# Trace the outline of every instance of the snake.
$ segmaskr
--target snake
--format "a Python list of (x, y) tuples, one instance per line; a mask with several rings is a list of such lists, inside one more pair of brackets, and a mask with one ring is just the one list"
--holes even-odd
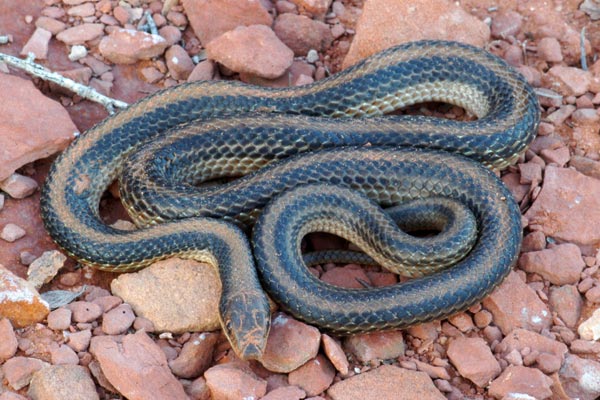
[[(190, 82), (159, 91), (110, 116), (75, 139), (53, 162), (41, 193), (41, 215), (46, 229), (58, 246), (81, 263), (108, 271), (123, 272), (138, 270), (160, 259), (176, 256), (206, 262), (217, 269), (223, 287), (218, 311), (222, 329), (239, 358), (260, 359), (264, 353), (271, 324), (270, 298), (295, 317), (339, 334), (403, 327), (448, 316), (478, 302), (503, 280), (517, 260), (522, 234), (519, 208), (495, 172), (517, 161), (534, 137), (539, 120), (539, 107), (534, 92), (524, 78), (501, 59), (477, 47), (449, 41), (418, 41), (392, 47), (365, 59), (351, 67), (309, 85), (275, 89), (228, 81)], [(314, 231), (330, 232), (354, 241), (373, 261), (413, 279), (385, 288), (345, 289), (322, 282), (307, 270), (301, 249), (302, 236)], [(105, 224), (98, 209), (103, 193), (114, 180), (119, 178), (122, 201), (139, 229), (125, 231)], [(415, 115), (388, 115), (403, 107), (431, 101), (458, 105), (477, 118), (469, 122)], [(444, 240), (418, 237), (400, 228), (420, 223), (398, 221), (389, 210), (405, 205), (416, 210), (417, 220), (428, 221)], [(474, 228), (454, 228), (463, 210), (472, 215)], [(221, 186), (205, 182), (235, 177)], [(445, 247), (459, 244), (459, 250), (445, 254)], [(419, 206), (424, 197), (433, 203)]]

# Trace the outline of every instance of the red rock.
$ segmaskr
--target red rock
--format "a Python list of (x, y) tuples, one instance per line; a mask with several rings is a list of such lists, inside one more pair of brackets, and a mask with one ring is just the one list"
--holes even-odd
[(135, 319), (135, 316), (129, 304), (122, 304), (117, 307), (109, 311), (103, 315), (102, 326), (102, 331), (109, 335), (116, 335), (124, 333), (131, 327)]
[(577, 331), (582, 339), (587, 340), (596, 340), (600, 339), (600, 308), (597, 308), (590, 317), (580, 324)]
[(167, 41), (159, 35), (154, 35), (139, 31), (124, 29), (115, 29), (101, 40), (98, 48), (102, 56), (114, 63), (119, 64), (132, 64), (139, 60), (146, 60), (163, 54), (168, 45)]
[(188, 77), (188, 81), (211, 80), (215, 77), (215, 71), (216, 71), (214, 62), (209, 60), (205, 60), (205, 61), (198, 63), (194, 68), (191, 73)]
[(87, 350), (89, 346), (91, 340), (92, 334), (90, 329), (86, 329), (81, 331), (67, 334), (67, 345), (77, 352), (82, 352)]
[(320, 52), (326, 50), (331, 44), (333, 37), (328, 25), (322, 22), (313, 20), (303, 15), (299, 15), (288, 13), (279, 16), (276, 20), (273, 28), (276, 34), (281, 40), (285, 44), (293, 51), (295, 56), (305, 56), (309, 50), (313, 49)]
[(553, 163), (558, 166), (561, 167), (565, 166), (568, 162), (570, 158), (570, 151), (568, 147), (564, 146), (556, 149), (543, 149), (540, 153), (540, 155), (544, 160), (547, 164)]
[(189, 383), (184, 383), (184, 388), (186, 392), (190, 398), (190, 400), (211, 400), (211, 394), (205, 379), (202, 377), (200, 377)]
[(576, 109), (576, 107), (572, 105), (569, 104), (562, 106), (557, 110), (553, 112), (544, 119), (556, 126), (559, 126), (565, 122), (572, 114)]
[(141, 317), (137, 316), (135, 320), (133, 326), (136, 331), (144, 329), (143, 330), (149, 333), (155, 332), (155, 328), (153, 322), (143, 317)]
[(561, 242), (567, 242), (582, 246), (593, 246), (600, 242), (600, 225), (589, 223), (600, 217), (600, 181), (586, 176), (575, 170), (548, 166), (545, 170), (544, 182), (541, 192), (525, 215), (529, 222), (530, 229), (542, 231), (546, 236), (552, 237)]
[(128, 23), (130, 19), (130, 15), (128, 11), (123, 7), (122, 6), (118, 6), (113, 9), (113, 15), (116, 20), (123, 26)]
[(157, 332), (167, 331), (175, 333), (202, 331), (211, 331), (220, 328), (218, 309), (219, 300), (221, 296), (221, 283), (214, 267), (191, 260), (184, 260), (175, 258), (157, 262), (139, 272), (121, 275), (110, 283), (112, 292), (131, 305), (136, 315), (144, 317), (151, 320)]
[(5, 225), (0, 233), (0, 238), (8, 242), (13, 242), (25, 236), (27, 232), (22, 228), (15, 224), (10, 223)]
[(478, 386), (483, 387), (487, 386), (490, 381), (500, 374), (501, 370), (499, 363), (494, 357), (490, 349), (483, 339), (479, 338), (472, 338), (460, 337), (451, 341), (447, 349), (449, 359), (458, 371), (460, 375), (470, 380)]
[(181, 40), (182, 35), (181, 31), (177, 28), (171, 25), (167, 25), (159, 29), (159, 35), (163, 37), (167, 42), (169, 46), (173, 46)]
[(569, 397), (573, 399), (588, 400), (598, 399), (600, 395), (600, 386), (598, 383), (598, 376), (600, 376), (600, 362), (590, 359), (585, 359), (574, 355), (568, 354), (563, 365), (559, 373), (559, 378), (563, 388)]
[(442, 379), (447, 380), (452, 379), (445, 367), (441, 366), (434, 366), (416, 359), (411, 360), (416, 366), (417, 370), (427, 373), (432, 379)]
[(551, 322), (551, 315), (546, 306), (532, 289), (520, 279), (517, 273), (511, 272), (503, 282), (487, 297), (482, 302), (483, 306), (489, 310), (494, 316), (494, 322), (502, 331), (505, 335), (517, 328), (524, 328), (539, 331), (550, 326)]
[(329, 8), (333, 0), (291, 0), (291, 2), (295, 4), (299, 9), (315, 16), (321, 16), (325, 14)]
[(516, 36), (520, 32), (523, 20), (522, 15), (516, 12), (512, 11), (508, 11), (506, 12), (497, 14), (492, 18), (491, 31), (491, 35), (496, 38), (505, 39), (511, 36)]
[(91, 339), (90, 351), (99, 362), (104, 374), (111, 384), (124, 396), (132, 400), (138, 399), (163, 398), (187, 400), (187, 397), (180, 382), (175, 378), (169, 369), (165, 355), (160, 348), (143, 331), (123, 336), (120, 343), (118, 338), (107, 336), (96, 336)]
[(69, 28), (57, 34), (56, 38), (61, 41), (68, 45), (84, 44), (84, 43), (98, 38), (103, 35), (104, 31), (104, 25), (95, 23), (85, 23), (71, 28)]
[(30, 38), (21, 51), (20, 55), (27, 56), (32, 53), (35, 59), (40, 59), (44, 60), (47, 59), (49, 42), (52, 36), (52, 33), (42, 28), (37, 28), (34, 32)]
[(297, 369), (289, 373), (288, 378), (290, 384), (297, 386), (304, 390), (307, 395), (312, 396), (324, 392), (331, 384), (335, 376), (335, 370), (332, 364), (324, 356), (319, 354), (317, 357), (309, 361)]
[(140, 70), (141, 77), (147, 82), (150, 83), (155, 83), (159, 81), (164, 78), (164, 75), (157, 69), (153, 67), (145, 67)]
[(475, 328), (472, 318), (466, 312), (463, 312), (453, 315), (448, 318), (448, 321), (462, 332), (465, 333), (470, 331)]
[(501, 399), (513, 392), (531, 396), (536, 399), (545, 399), (551, 396), (552, 392), (550, 388), (552, 384), (552, 380), (540, 371), (536, 369), (520, 366), (511, 366), (507, 367), (499, 377), (490, 384), (489, 389), (489, 394), (497, 399)]
[(102, 310), (99, 305), (90, 302), (84, 301), (75, 301), (67, 306), (72, 312), (72, 317), (74, 322), (82, 322), (84, 323), (94, 321), (102, 315)]
[(347, 351), (353, 353), (359, 361), (365, 363), (372, 360), (379, 359), (387, 359), (396, 358), (404, 354), (405, 346), (401, 330), (392, 330), (394, 331), (377, 332), (353, 335), (348, 337), (344, 341), (344, 346)]
[(66, 24), (56, 19), (45, 16), (40, 16), (36, 21), (35, 25), (39, 28), (45, 29), (45, 30), (50, 32), (52, 35), (56, 35), (62, 31), (66, 28)]
[(68, 329), (71, 323), (72, 311), (66, 308), (61, 307), (49, 313), (47, 320), (48, 328), (55, 330), (64, 330)]
[(287, 373), (299, 367), (316, 356), (319, 348), (320, 336), (318, 329), (296, 320), (282, 313), (278, 313), (273, 316), (272, 324), (264, 354), (260, 361), (262, 365), (270, 371), (282, 373)]
[(266, 394), (267, 383), (248, 369), (244, 369), (231, 363), (213, 366), (205, 372), (204, 376), (211, 393), (213, 400), (246, 399), (254, 398), (258, 399)]
[(108, 295), (106, 296), (102, 296), (94, 298), (91, 302), (99, 305), (103, 313), (107, 313), (122, 304), (123, 304), (123, 300), (116, 296)]
[(0, 336), (2, 339), (0, 342), (0, 364), (15, 355), (18, 347), (18, 342), (14, 330), (10, 321), (6, 318), (0, 318)]
[(539, 251), (524, 253), (519, 259), (519, 267), (530, 273), (536, 273), (548, 280), (553, 284), (557, 285), (574, 284), (578, 283), (585, 264), (582, 257), (579, 247), (573, 244), (568, 243), (557, 245), (551, 248)]
[(524, 329), (515, 329), (500, 342), (495, 349), (496, 353), (503, 355), (507, 354), (514, 350), (522, 352), (527, 348), (538, 353), (547, 353), (555, 355), (562, 361), (567, 352), (567, 348), (564, 344), (541, 335)]
[(272, 80), (282, 75), (293, 63), (293, 52), (279, 40), (271, 29), (263, 25), (253, 25), (248, 27), (239, 27), (232, 31), (227, 32), (209, 43), (206, 47), (207, 56), (211, 59), (217, 61), (232, 71), (254, 75)]
[(358, 399), (365, 400), (380, 400), (384, 399), (405, 400), (443, 400), (445, 398), (433, 384), (432, 380), (426, 373), (408, 370), (389, 365), (383, 365), (375, 369), (354, 376), (350, 378), (336, 383), (327, 390), (327, 394), (334, 400)]
[(343, 267), (334, 267), (329, 269), (324, 273), (322, 274), (320, 279), (330, 284), (341, 287), (358, 289), (365, 288), (361, 282), (371, 285), (371, 281), (365, 271), (360, 266), (352, 265), (347, 265)]
[(410, 335), (419, 339), (425, 342), (431, 342), (436, 341), (438, 337), (441, 330), (441, 325), (440, 321), (432, 321), (432, 322), (415, 325), (408, 328), (407, 331)]
[(29, 266), (27, 274), (28, 274), (28, 281), (32, 283), (35, 287), (39, 289), (46, 283), (50, 282), (56, 275), (59, 270), (63, 267), (67, 257), (59, 251), (55, 250), (50, 251), (46, 251), (39, 257), (34, 260)]
[(178, 45), (173, 45), (166, 51), (165, 58), (169, 71), (172, 77), (177, 80), (186, 80), (191, 73), (194, 68), (194, 64), (192, 60), (184, 48)]
[(548, 86), (565, 96), (581, 96), (587, 92), (592, 82), (592, 76), (590, 72), (578, 68), (562, 66), (557, 65), (551, 68), (543, 78), (544, 86)]
[(536, 163), (530, 162), (518, 164), (520, 175), (520, 183), (530, 185), (538, 185), (542, 180), (542, 166)]
[(275, 7), (276, 9), (278, 14), (291, 13), (296, 13), (297, 11), (297, 6), (291, 2), (286, 0), (279, 0), (275, 2)]
[(56, 400), (69, 398), (73, 398), (95, 400), (99, 399), (94, 382), (85, 367), (74, 365), (63, 365), (55, 366), (53, 365), (36, 372), (33, 376), (27, 393), (30, 398), (35, 399), (39, 399)]
[(594, 303), (600, 303), (600, 286), (595, 286), (586, 291), (585, 296), (585, 297), (589, 302)]
[(422, 39), (440, 39), (453, 40), (480, 46), (485, 45), (489, 39), (490, 35), (489, 27), (477, 18), (469, 14), (456, 4), (448, 0), (430, 0), (420, 2), (417, 8), (413, 1), (403, 0), (383, 0), (374, 2), (365, 2), (362, 13), (356, 27), (356, 33), (343, 64), (344, 68), (354, 64), (360, 60), (391, 46), (402, 43)]
[(5, 179), (0, 182), (0, 189), (9, 194), (12, 198), (21, 199), (29, 196), (37, 190), (38, 186), (37, 182), (32, 178), (16, 173), (12, 173), (9, 177)]
[(345, 354), (340, 344), (332, 338), (326, 334), (322, 334), (321, 338), (324, 350), (325, 353), (336, 369), (343, 375), (347, 375), (349, 370), (349, 363)]
[(69, 8), (67, 11), (67, 14), (74, 17), (82, 17), (80, 18), (86, 17), (93, 16), (96, 10), (95, 9), (94, 5), (91, 3), (87, 2), (77, 6)]
[(521, 251), (525, 253), (532, 251), (539, 251), (545, 249), (546, 245), (546, 238), (543, 232), (539, 231), (534, 231), (524, 236)]
[(219, 334), (213, 333), (194, 333), (184, 345), (177, 358), (169, 362), (169, 366), (174, 374), (179, 377), (188, 379), (195, 378), (203, 374), (210, 366), (213, 360), (213, 353), (219, 338)]
[(478, 328), (482, 329), (488, 326), (492, 322), (493, 318), (492, 314), (488, 311), (486, 310), (482, 310), (476, 313), (475, 313), (473, 318), (475, 324)]
[(561, 367), (562, 360), (557, 356), (552, 354), (546, 353), (541, 353), (536, 359), (537, 368), (546, 374), (551, 374), (557, 372)]
[(305, 398), (307, 394), (303, 390), (296, 386), (283, 386), (285, 387), (280, 387), (273, 390), (267, 393), (261, 400), (300, 400)]
[(538, 41), (537, 49), (538, 55), (541, 59), (550, 62), (559, 62), (563, 61), (563, 57), (559, 41), (556, 38), (548, 37), (542, 39)]
[(47, 157), (62, 150), (68, 145), (77, 129), (71, 120), (66, 110), (57, 102), (43, 95), (30, 81), (14, 76), (6, 74), (0, 74), (0, 93), (3, 93), (4, 107), (12, 111), (0, 119), (0, 180), (8, 179), (14, 171), (24, 165), (38, 159)]
[(260, 24), (268, 26), (271, 26), (273, 21), (269, 13), (262, 5), (260, 1), (246, 0), (183, 0), (182, 3), (193, 29), (203, 46), (205, 46), (211, 41), (224, 33), (234, 29), (239, 26), (247, 26)]
[(39, 359), (18, 356), (9, 359), (2, 365), (2, 371), (6, 380), (12, 389), (19, 390), (28, 385), (29, 385), (32, 375), (37, 371), (45, 367), (51, 365)]
[(79, 363), (79, 359), (76, 353), (68, 346), (63, 344), (59, 346), (52, 349), (50, 353), (51, 361), (52, 365), (66, 365), (64, 364), (76, 365)]
[(551, 308), (568, 327), (573, 328), (575, 327), (579, 319), (583, 302), (579, 292), (574, 285), (565, 285), (563, 286), (551, 288), (550, 292), (549, 301)]
[(49, 306), (40, 296), (33, 286), (28, 282), (13, 274), (0, 264), (0, 318), (4, 317), (9, 319), (15, 328), (21, 328), (43, 320), (49, 314)]
[[(584, 125), (588, 124), (591, 125), (596, 123), (600, 121), (600, 117), (594, 108), (580, 108), (573, 112), (571, 116), (572, 122), (578, 125)], [(579, 98), (585, 98), (584, 96)]]
[(0, 396), (0, 400), (27, 400), (29, 399), (25, 397), (13, 392), (7, 392), (9, 391), (1, 393)]

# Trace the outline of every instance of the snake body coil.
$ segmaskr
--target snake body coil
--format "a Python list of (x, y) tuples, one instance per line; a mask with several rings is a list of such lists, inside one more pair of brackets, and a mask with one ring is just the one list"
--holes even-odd
[[(94, 127), (75, 141), (53, 164), (42, 193), (41, 208), (46, 229), (62, 248), (82, 262), (113, 271), (128, 271), (173, 255), (195, 258), (217, 266), (224, 286), (220, 307), (223, 328), (236, 352), (243, 358), (260, 358), (269, 328), (269, 307), (260, 282), (283, 307), (303, 319), (335, 331), (348, 332), (404, 326), (445, 316), (473, 304), (493, 289), (509, 271), (517, 256), (521, 237), (520, 214), (509, 192), (489, 170), (470, 160), (436, 150), (457, 152), (497, 169), (516, 161), (534, 136), (539, 119), (537, 100), (528, 84), (501, 60), (477, 48), (452, 42), (424, 41), (398, 46), (378, 54), (338, 74), (308, 86), (282, 89), (268, 89), (229, 82), (196, 82), (164, 90), (146, 98)], [(358, 238), (353, 232), (366, 228), (377, 219), (352, 207), (370, 200), (343, 201), (354, 197), (341, 188), (305, 185), (284, 194), (288, 188), (321, 182), (355, 188), (386, 207), (419, 197), (444, 196), (461, 202), (473, 212), (480, 234), (468, 255), (451, 268), (388, 288), (349, 291), (320, 283), (304, 269), (298, 252), (301, 236), (316, 229), (330, 231), (359, 240), (371, 251), (385, 235)], [(101, 195), (123, 169), (131, 173), (122, 178), (124, 202), (142, 229), (126, 232), (106, 226), (99, 217), (98, 208)], [(439, 101), (460, 105), (478, 117), (474, 122), (463, 122), (411, 116), (376, 117), (386, 112), (423, 101)], [(247, 239), (239, 228), (225, 221), (207, 217), (224, 217), (241, 225), (252, 224), (261, 215), (254, 231), (258, 277)], [(248, 174), (269, 163), (265, 169), (220, 188), (196, 188), (192, 186), (207, 179)], [(345, 205), (346, 214), (336, 216), (324, 203), (329, 199)], [(127, 158), (152, 141), (148, 148), (124, 168)], [(397, 146), (427, 147), (434, 150), (393, 149)], [(372, 252), (371, 256), (384, 264), (387, 258)], [(408, 274), (419, 276), (439, 269), (417, 271)], [(147, 164), (150, 152), (155, 154), (155, 164)], [(309, 150), (321, 150), (313, 155), (300, 155)], [(260, 212), (274, 195), (277, 199)], [(273, 163), (293, 155), (290, 161)], [(347, 116), (375, 118), (334, 118)], [(337, 146), (352, 146), (341, 151)]]

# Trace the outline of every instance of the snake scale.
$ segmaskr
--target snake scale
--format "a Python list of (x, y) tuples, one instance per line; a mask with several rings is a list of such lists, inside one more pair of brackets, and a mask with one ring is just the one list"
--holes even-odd
[[(140, 268), (160, 259), (175, 255), (202, 260), (218, 268), (223, 287), (219, 310), (223, 330), (240, 358), (259, 359), (264, 350), (270, 325), (270, 307), (263, 289), (284, 309), (303, 320), (334, 332), (345, 333), (400, 327), (447, 316), (479, 301), (504, 278), (516, 261), (521, 239), (520, 212), (513, 198), (490, 168), (501, 169), (518, 159), (533, 138), (540, 118), (536, 96), (523, 78), (500, 59), (473, 46), (443, 41), (423, 41), (400, 45), (377, 54), (331, 77), (302, 87), (270, 89), (227, 81), (193, 82), (160, 91), (109, 117), (79, 137), (55, 160), (42, 191), (41, 208), (45, 227), (59, 246), (82, 263), (119, 273)], [(303, 236), (312, 231), (331, 232), (350, 239), (381, 265), (416, 279), (387, 287), (363, 289), (344, 289), (321, 282), (304, 267), (300, 244)], [(99, 200), (106, 189), (120, 174), (122, 199), (140, 229), (125, 232), (106, 225), (99, 216)], [(459, 105), (477, 117), (475, 121), (463, 122), (419, 116), (384, 115), (396, 109), (430, 100)], [(439, 237), (421, 238), (399, 231), (397, 224), (418, 229), (419, 222), (399, 220), (377, 207), (402, 207), (406, 201), (428, 227), (441, 231)], [(475, 228), (456, 228), (456, 221), (466, 209)], [(223, 185), (198, 185), (206, 180), (243, 176)], [(419, 198), (429, 198), (431, 205), (419, 205)], [(252, 245), (245, 234), (253, 227)]]

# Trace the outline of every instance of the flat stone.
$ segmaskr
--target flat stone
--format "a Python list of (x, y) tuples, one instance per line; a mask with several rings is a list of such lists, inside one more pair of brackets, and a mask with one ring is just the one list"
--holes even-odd
[(447, 353), (449, 359), (457, 369), (460, 375), (470, 380), (478, 386), (483, 387), (487, 386), (491, 380), (500, 374), (501, 370), (500, 365), (493, 355), (489, 347), (483, 339), (477, 338), (458, 337), (450, 342)]
[(7, 318), (0, 318), (0, 336), (2, 339), (0, 342), (0, 364), (1, 364), (8, 359), (14, 356), (16, 353), (18, 346), (17, 338), (11, 323)]
[(538, 332), (545, 328), (549, 328), (551, 324), (551, 314), (544, 303), (540, 299), (534, 291), (513, 271), (507, 277), (491, 294), (482, 301), (483, 306), (492, 313), (494, 322), (502, 331), (506, 335), (517, 328), (521, 328), (530, 329)]
[(552, 384), (552, 380), (537, 369), (520, 366), (516, 366), (510, 365), (505, 369), (501, 375), (490, 384), (489, 389), (489, 394), (499, 400), (512, 393), (518, 393), (522, 395), (528, 395), (541, 400), (549, 397), (553, 394), (550, 388)]
[(297, 369), (289, 373), (288, 380), (291, 385), (297, 386), (304, 390), (308, 396), (313, 396), (323, 392), (330, 386), (334, 379), (335, 375), (335, 369), (328, 359), (320, 354), (317, 357), (309, 361)]
[(586, 400), (594, 400), (600, 398), (600, 362), (592, 359), (585, 359), (571, 354), (567, 354), (563, 365), (559, 373), (560, 382), (564, 390), (569, 397), (573, 399)]
[(52, 33), (42, 28), (37, 28), (34, 32), (30, 38), (21, 51), (20, 55), (27, 56), (32, 53), (35, 59), (39, 59), (43, 60), (47, 59), (49, 42), (52, 36)]
[(570, 243), (557, 245), (547, 249), (522, 254), (518, 262), (521, 268), (530, 273), (537, 273), (555, 285), (575, 284), (579, 282), (581, 274), (585, 265), (579, 247)]
[(86, 329), (81, 331), (72, 333), (66, 334), (67, 340), (66, 344), (76, 352), (82, 352), (87, 350), (89, 346), (91, 340), (92, 334), (90, 329)]
[(28, 281), (32, 283), (37, 289), (41, 288), (43, 284), (50, 282), (56, 275), (59, 270), (63, 267), (67, 257), (58, 250), (44, 252), (41, 256), (35, 259), (30, 265), (27, 272), (28, 277)]
[(33, 374), (37, 371), (51, 364), (35, 358), (23, 357), (19, 356), (8, 359), (3, 365), (2, 370), (4, 377), (12, 389), (17, 390), (21, 389), (29, 384)]
[(600, 226), (589, 222), (600, 218), (600, 180), (586, 176), (576, 170), (547, 166), (545, 170), (544, 182), (541, 190), (535, 201), (525, 215), (529, 222), (529, 229), (542, 231), (547, 237), (551, 237), (561, 242), (567, 242), (581, 246), (597, 246), (600, 242)]
[(181, 333), (191, 331), (210, 331), (219, 329), (220, 325), (218, 313), (218, 307), (221, 294), (221, 283), (217, 274), (213, 267), (190, 260), (174, 258), (157, 262), (139, 272), (121, 275), (111, 282), (111, 289), (113, 293), (121, 298), (132, 307), (136, 315), (146, 318), (152, 322), (157, 332), (168, 331), (174, 333)]
[(503, 356), (504, 356), (514, 350), (521, 352), (528, 348), (539, 353), (547, 353), (555, 355), (562, 361), (567, 353), (567, 349), (566, 345), (555, 340), (548, 338), (537, 333), (522, 329), (516, 329), (509, 334), (496, 346), (495, 351)]
[(260, 399), (262, 400), (300, 400), (305, 398), (307, 394), (303, 390), (296, 386), (285, 386), (274, 389), (267, 393), (268, 394)]
[(333, 38), (331, 31), (328, 25), (322, 22), (313, 20), (306, 16), (288, 13), (277, 16), (273, 29), (277, 36), (293, 51), (295, 56), (305, 56), (309, 50), (313, 49), (320, 52), (325, 50), (331, 45)]
[(103, 315), (102, 326), (102, 331), (109, 335), (116, 335), (124, 333), (131, 327), (135, 319), (135, 316), (129, 304), (122, 304), (107, 312)]
[(333, 0), (291, 0), (291, 2), (295, 4), (298, 8), (300, 10), (318, 17), (322, 16), (326, 13), (330, 6)]
[(168, 46), (167, 40), (158, 35), (153, 35), (145, 32), (127, 29), (115, 29), (101, 40), (98, 48), (102, 56), (114, 63), (119, 64), (132, 64), (139, 60), (148, 60), (163, 54)]
[(79, 363), (79, 359), (77, 355), (72, 348), (63, 344), (50, 350), (51, 363), (54, 365), (76, 365)]
[(4, 107), (11, 110), (0, 119), (0, 180), (4, 180), (10, 177), (13, 172), (22, 166), (41, 158), (45, 158), (64, 149), (74, 137), (74, 133), (78, 131), (63, 106), (57, 102), (43, 95), (30, 81), (8, 74), (0, 74), (0, 93), (3, 93)]
[(104, 24), (92, 23), (86, 23), (69, 28), (57, 34), (56, 38), (61, 41), (68, 45), (72, 45), (83, 44), (86, 42), (96, 39), (103, 35), (104, 31)]
[(591, 72), (582, 70), (581, 68), (569, 67), (557, 65), (551, 68), (544, 77), (543, 82), (551, 89), (565, 96), (581, 96), (587, 92), (592, 81), (592, 76)]
[(50, 310), (48, 305), (40, 296), (34, 287), (28, 282), (11, 273), (9, 270), (0, 265), (0, 318), (4, 317), (9, 319), (15, 328), (20, 328), (42, 321), (48, 314)]
[(249, 369), (241, 368), (233, 363), (228, 363), (214, 366), (208, 369), (204, 375), (213, 399), (258, 399), (265, 395), (267, 390), (267, 382), (257, 376)]
[(47, 319), (47, 323), (49, 328), (55, 330), (67, 330), (71, 323), (72, 312), (70, 309), (61, 307), (54, 310), (49, 313)]
[(444, 39), (467, 43), (477, 46), (484, 46), (490, 38), (490, 31), (488, 26), (482, 21), (466, 12), (454, 2), (447, 0), (433, 0), (421, 1), (417, 7), (414, 2), (407, 0), (382, 0), (378, 1), (366, 1), (356, 27), (356, 33), (342, 67), (346, 68), (371, 55), (397, 44), (422, 39)]
[(424, 372), (413, 371), (388, 365), (383, 365), (375, 369), (354, 376), (336, 383), (327, 390), (327, 394), (334, 400), (345, 400), (350, 399), (373, 400), (391, 399), (400, 400), (443, 400), (446, 398), (434, 385), (430, 377)]
[(521, 29), (523, 19), (522, 15), (516, 12), (512, 11), (505, 12), (500, 12), (493, 16), (491, 26), (491, 35), (496, 38), (507, 39), (508, 37), (517, 35)]
[(275, 34), (271, 29), (263, 25), (252, 25), (248, 27), (239, 27), (220, 36), (206, 45), (206, 53), (209, 58), (222, 64), (232, 71), (249, 74), (268, 79), (274, 79), (280, 77), (292, 64), (294, 54)]
[(82, 400), (95, 400), (99, 398), (93, 381), (85, 367), (76, 365), (53, 365), (42, 369), (33, 374), (27, 394), (33, 400), (61, 400), (65, 399)]
[(134, 334), (126, 335), (120, 338), (108, 336), (97, 336), (92, 338), (90, 346), (90, 352), (98, 361), (106, 378), (122, 395), (129, 399), (149, 399), (153, 398), (160, 399), (187, 400), (182, 384), (177, 380), (168, 367), (166, 356), (157, 344), (142, 330)]
[(83, 323), (91, 322), (99, 318), (102, 314), (102, 310), (99, 305), (91, 302), (83, 301), (76, 301), (71, 303), (67, 306), (72, 312), (73, 321)]
[(240, 26), (247, 26), (260, 24), (268, 26), (272, 25), (273, 20), (271, 16), (268, 12), (262, 5), (260, 1), (252, 0), (183, 0), (182, 3), (194, 32), (204, 46), (217, 37)]
[(184, 48), (178, 45), (173, 45), (166, 51), (165, 58), (169, 71), (172, 77), (177, 80), (186, 80), (194, 69), (194, 64), (192, 60)]
[(44, 29), (50, 32), (53, 36), (59, 33), (65, 29), (67, 25), (63, 22), (56, 19), (45, 16), (40, 16), (35, 23), (36, 27)]
[(336, 369), (338, 371), (343, 375), (347, 375), (349, 370), (349, 363), (347, 358), (340, 344), (335, 340), (326, 334), (322, 334), (321, 338), (323, 347), (325, 353)]
[(188, 341), (184, 345), (177, 358), (169, 362), (169, 366), (174, 374), (179, 377), (189, 379), (196, 378), (201, 375), (210, 367), (213, 360), (213, 356), (214, 350), (220, 336), (215, 333), (205, 333), (197, 334), (192, 335)]
[(391, 330), (393, 331), (375, 332), (362, 334), (358, 334), (347, 337), (344, 341), (344, 347), (346, 351), (352, 353), (361, 362), (366, 363), (372, 360), (380, 359), (380, 360), (396, 358), (404, 354), (405, 348), (402, 331), (398, 330)]
[(577, 331), (582, 339), (587, 340), (596, 340), (600, 339), (600, 308), (597, 308), (591, 316), (580, 324)]
[(316, 328), (298, 321), (283, 313), (276, 313), (273, 317), (270, 331), (265, 351), (260, 361), (262, 365), (270, 371), (282, 373), (287, 373), (294, 370), (316, 356), (319, 348), (320, 340), (320, 333)]
[(556, 312), (558, 316), (568, 327), (573, 328), (575, 327), (580, 317), (583, 301), (577, 287), (573, 285), (566, 285), (558, 287), (552, 287), (550, 291), (549, 302), (552, 310)]

